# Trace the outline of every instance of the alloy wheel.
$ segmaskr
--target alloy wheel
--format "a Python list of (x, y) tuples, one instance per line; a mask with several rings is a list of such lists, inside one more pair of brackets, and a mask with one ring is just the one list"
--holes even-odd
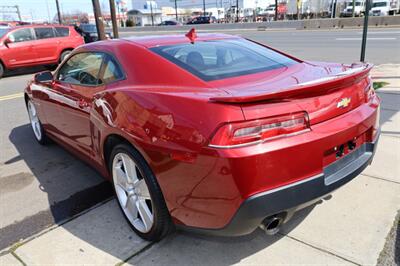
[(37, 111), (32, 101), (28, 101), (28, 111), (32, 128), (36, 138), (40, 141), (42, 138), (42, 131), (40, 121), (37, 114)]
[(149, 232), (153, 226), (154, 222), (152, 203), (148, 187), (135, 161), (126, 153), (117, 153), (114, 157), (112, 167), (112, 175), (117, 197), (122, 209), (129, 221), (134, 227), (134, 228), (143, 233)]

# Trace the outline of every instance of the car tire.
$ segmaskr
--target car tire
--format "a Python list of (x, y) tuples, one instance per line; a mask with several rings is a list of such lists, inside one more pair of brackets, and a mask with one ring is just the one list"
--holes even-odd
[(65, 50), (67, 51), (63, 51), (60, 56), (59, 61), (60, 64), (72, 51), (70, 50)]
[(38, 116), (37, 110), (32, 100), (28, 100), (27, 103), (28, 114), (29, 116), (31, 127), (33, 131), (35, 138), (39, 144), (44, 145), (48, 143), (48, 139), (41, 122)]
[(149, 241), (159, 241), (174, 229), (161, 189), (152, 171), (140, 153), (129, 144), (123, 143), (115, 146), (110, 154), (109, 167), (115, 193), (118, 203), (123, 215), (134, 232), (142, 238)]
[(5, 69), (2, 63), (0, 61), (0, 78), (2, 78), (4, 74), (5, 70)]

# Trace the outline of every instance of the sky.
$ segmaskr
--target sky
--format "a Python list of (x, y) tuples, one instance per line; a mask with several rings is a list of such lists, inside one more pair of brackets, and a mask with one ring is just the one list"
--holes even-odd
[[(34, 20), (48, 20), (49, 16), (51, 20), (52, 20), (56, 14), (56, 0), (0, 0), (0, 7), (3, 6), (18, 5), (23, 19), (24, 20), (30, 21), (32, 16)], [(75, 10), (79, 10), (83, 12), (92, 13), (93, 11), (92, 4), (92, 0), (59, 0), (61, 12), (71, 12)], [(98, 0), (103, 8), (108, 8), (109, 0)], [(0, 14), (0, 20), (4, 19), (3, 18), (3, 14)], [(8, 16), (14, 16), (15, 19), (17, 19), (17, 15), (10, 15)], [(130, 4), (128, 0), (128, 9)]]
[[(0, 0), (0, 11), (2, 6), (18, 5), (23, 19), (25, 21), (29, 21), (33, 20), (36, 21), (53, 20), (56, 14), (56, 0)], [(92, 0), (59, 0), (61, 13), (73, 12), (75, 10), (79, 10), (88, 13), (93, 13)], [(178, 0), (178, 7), (184, 8), (191, 7), (202, 7), (202, 0)], [(213, 7), (222, 2), (225, 4), (230, 2), (234, 2), (236, 0), (206, 0), (206, 7)], [(107, 12), (109, 8), (109, 0), (99, 0), (103, 13), (105, 9)], [(16, 14), (4, 16), (0, 12), (0, 20), (9, 20), (11, 15), (13, 19), (18, 19)], [(166, 2), (166, 3), (171, 2), (171, 6), (173, 6), (173, 0), (152, 0), (157, 3)], [(132, 0), (125, 0), (128, 10), (132, 8)]]

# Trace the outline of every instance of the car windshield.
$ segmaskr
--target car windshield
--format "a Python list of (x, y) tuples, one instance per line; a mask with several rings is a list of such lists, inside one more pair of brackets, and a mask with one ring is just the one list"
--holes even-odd
[(375, 2), (374, 4), (373, 2), (373, 7), (382, 7), (387, 6), (387, 3), (385, 2)]
[(298, 62), (284, 55), (250, 41), (239, 39), (230, 39), (226, 40), (200, 41), (199, 42), (157, 47), (151, 48), (151, 50), (202, 79), (208, 81), (221, 79), (256, 73), (278, 68), (287, 67)]
[(4, 36), (9, 30), (9, 28), (0, 28), (0, 38)]
[(81, 27), (83, 31), (88, 32), (97, 32), (97, 30), (96, 25), (90, 24), (81, 24)]

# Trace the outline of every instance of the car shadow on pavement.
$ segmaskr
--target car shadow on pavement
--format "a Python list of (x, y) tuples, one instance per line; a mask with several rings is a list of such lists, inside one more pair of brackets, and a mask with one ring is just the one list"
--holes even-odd
[[(12, 158), (8, 158), (4, 163), (4, 167), (20, 167), (22, 160), (30, 170), (18, 174), (17, 177), (23, 177), (30, 182), (29, 186), (25, 187), (21, 183), (21, 188), (9, 189), (4, 188), (6, 193), (15, 193), (23, 189), (28, 189), (32, 192), (32, 199), (27, 195), (21, 195), (18, 200), (29, 206), (31, 200), (43, 200), (44, 197), (48, 199), (49, 210), (43, 211), (32, 216), (27, 217), (21, 221), (16, 222), (1, 229), (1, 243), (0, 250), (5, 247), (18, 241), (34, 234), (53, 224), (58, 224), (92, 206), (112, 197), (113, 193), (109, 184), (94, 170), (76, 158), (61, 147), (52, 142), (45, 146), (38, 144), (35, 140), (30, 124), (26, 124), (18, 127), (13, 128), (9, 135), (9, 139), (16, 149), (19, 155)], [(33, 198), (37, 196), (41, 194), (41, 198)]]
[(27, 67), (10, 70), (6, 70), (3, 77), (5, 77), (3, 78), (17, 76), (21, 75), (34, 74), (38, 72), (40, 72), (48, 70), (52, 71), (56, 69), (57, 66), (55, 65), (51, 65), (47, 66), (41, 66)]
[[(287, 243), (295, 240), (285, 238), (285, 235), (279, 233), (275, 235), (268, 235), (259, 228), (249, 235), (238, 237), (215, 237), (203, 235), (198, 235), (187, 232), (179, 232), (175, 233), (163, 240), (155, 246), (156, 250), (151, 249), (136, 256), (129, 261), (129, 265), (230, 265), (240, 263), (238, 262), (246, 263), (246, 258), (253, 256), (252, 260), (263, 264), (268, 263), (265, 259), (270, 254), (275, 257), (269, 262), (276, 261), (276, 256), (282, 256), (289, 255), (291, 251), (286, 248), (293, 246)], [(288, 223), (283, 225), (284, 231), (289, 232), (295, 228), (305, 219), (315, 206), (315, 204), (296, 213), (292, 219)], [(260, 259), (256, 260), (259, 255)]]
[[(35, 233), (39, 232), (52, 224), (58, 224), (79, 242), (87, 244), (121, 261), (126, 260), (135, 252), (137, 244), (149, 244), (138, 238), (130, 228), (123, 217), (114, 200), (103, 205), (91, 211), (86, 215), (80, 216), (65, 224), (65, 220), (113, 196), (110, 184), (102, 179), (96, 172), (59, 146), (54, 143), (44, 146), (38, 144), (34, 139), (30, 123), (13, 129), (8, 138), (18, 151), (19, 155), (6, 161), (4, 165), (11, 165), (23, 159), (31, 171), (38, 184), (38, 188), (46, 194), (50, 207), (49, 211), (23, 220), (2, 229), (2, 237), (8, 239), (10, 245)], [(213, 264), (231, 264), (239, 261), (271, 245), (282, 238), (282, 235), (268, 236), (261, 230), (257, 230), (248, 236), (238, 237), (217, 237), (205, 236), (179, 231), (163, 240), (159, 245), (166, 245), (167, 253), (191, 257), (190, 261), (196, 264), (202, 263), (202, 257), (192, 256), (197, 246), (201, 245), (208, 252), (213, 252)], [(285, 227), (285, 231), (295, 228), (307, 215), (314, 207), (309, 207), (298, 213)], [(77, 248), (74, 246), (69, 247), (57, 242), (56, 244), (63, 248)], [(123, 253), (119, 247), (126, 245)], [(184, 258), (177, 258), (177, 261), (185, 261)], [(86, 186), (86, 188), (77, 189), (81, 186)], [(102, 207), (112, 204), (107, 208)]]

